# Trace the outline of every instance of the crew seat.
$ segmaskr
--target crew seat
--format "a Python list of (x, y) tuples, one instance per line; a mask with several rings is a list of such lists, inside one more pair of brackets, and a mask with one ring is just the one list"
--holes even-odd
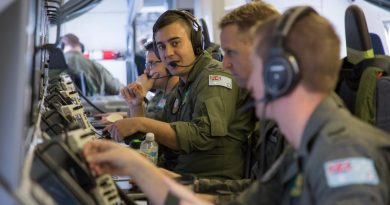
[(346, 35), (347, 55), (343, 60), (339, 81), (335, 92), (343, 99), (348, 109), (359, 118), (378, 127), (390, 132), (390, 57), (385, 55), (376, 55), (374, 51), (363, 11), (357, 5), (352, 5), (346, 9), (345, 18), (345, 29)]

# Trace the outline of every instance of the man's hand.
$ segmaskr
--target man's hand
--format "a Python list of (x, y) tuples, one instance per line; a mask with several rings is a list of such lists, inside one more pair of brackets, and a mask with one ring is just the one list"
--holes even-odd
[(132, 175), (132, 168), (136, 167), (135, 165), (144, 161), (146, 161), (142, 156), (132, 149), (126, 148), (118, 144), (105, 140), (93, 140), (86, 144), (83, 148), (83, 153), (88, 163), (90, 168), (96, 172), (99, 175), (108, 173), (114, 175)]
[(149, 90), (152, 89), (155, 81), (155, 78), (158, 78), (159, 74), (158, 73), (154, 73), (150, 78), (145, 74), (140, 75), (135, 82), (131, 83), (125, 87), (122, 87), (120, 91), (121, 96), (123, 97), (129, 106), (135, 106), (133, 107), (141, 106), (144, 98)]
[(133, 82), (127, 86), (120, 89), (120, 93), (121, 95), (125, 100), (128, 105), (132, 107), (142, 106), (142, 103), (146, 93), (143, 92), (143, 88), (141, 84), (138, 82)]
[(158, 73), (155, 73), (150, 76), (149, 78), (147, 74), (143, 74), (139, 76), (138, 77), (136, 81), (137, 82), (141, 84), (143, 88), (143, 92), (146, 93), (153, 88), (154, 83), (157, 77), (158, 79), (159, 75)]
[(130, 136), (131, 135), (137, 132), (143, 132), (143, 129), (140, 118), (124, 118), (126, 119), (119, 120), (112, 124), (108, 126), (104, 129), (110, 132), (111, 138), (118, 142), (122, 142), (124, 137)]

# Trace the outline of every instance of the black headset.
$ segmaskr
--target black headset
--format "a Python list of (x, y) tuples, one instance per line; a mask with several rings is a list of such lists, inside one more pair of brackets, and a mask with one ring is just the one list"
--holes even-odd
[[(60, 47), (62, 51), (63, 51), (65, 47), (65, 43), (61, 40), (60, 43)], [(79, 42), (81, 48), (81, 52), (84, 53), (85, 51), (85, 47), (83, 43)]]
[(308, 6), (302, 6), (300, 7), (294, 7), (288, 10), (278, 19), (273, 31), (272, 46), (269, 54), (264, 64), (263, 76), (265, 91), (265, 96), (267, 100), (274, 100), (289, 93), (295, 86), (299, 78), (300, 73), (300, 69), (298, 65), (298, 62), (295, 56), (285, 48), (285, 40), (294, 24), (301, 18), (311, 13), (317, 13), (314, 9)]
[[(204, 41), (203, 32), (202, 28), (198, 22), (197, 18), (190, 13), (190, 12), (183, 10), (168, 10), (162, 14), (161, 15), (157, 20), (155, 24), (156, 26), (166, 15), (171, 14), (176, 14), (184, 19), (191, 28), (191, 32), (190, 37), (191, 35), (191, 41), (193, 49), (195, 55), (198, 56), (203, 53), (204, 49)], [(155, 53), (158, 58), (161, 59), (160, 57), (155, 39), (155, 33), (158, 31), (153, 28), (153, 41)]]

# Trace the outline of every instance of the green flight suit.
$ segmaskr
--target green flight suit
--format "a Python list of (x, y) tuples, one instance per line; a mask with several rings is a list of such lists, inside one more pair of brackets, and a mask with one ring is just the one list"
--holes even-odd
[[(154, 97), (150, 100), (149, 101), (145, 109), (145, 116), (152, 119), (161, 120), (163, 119), (163, 115), (164, 109), (167, 103), (167, 100), (174, 94), (173, 90), (169, 92), (166, 92), (162, 90), (157, 90)], [(158, 153), (159, 151), (158, 161), (157, 165), (160, 167), (170, 170), (171, 170), (177, 165), (177, 161), (178, 153), (175, 151), (168, 148), (161, 144), (159, 144), (159, 148)]]
[(157, 90), (154, 97), (151, 99), (149, 101), (145, 109), (145, 116), (152, 119), (160, 120), (163, 118), (162, 115), (168, 98), (173, 95), (173, 92), (166, 92), (162, 90)]
[[(328, 97), (317, 107), (307, 123), (299, 149), (295, 151), (288, 151), (279, 167), (278, 172), (271, 178), (262, 182), (257, 181), (232, 204), (244, 204), (248, 205), (261, 204), (302, 204), (306, 205), (325, 204), (390, 204), (390, 135), (359, 120), (342, 107), (332, 98)], [(282, 185), (279, 192), (269, 191), (268, 187), (277, 184)]]
[(86, 83), (87, 95), (117, 95), (121, 87), (123, 86), (119, 80), (113, 77), (109, 71), (105, 69), (102, 65), (94, 61), (85, 58), (81, 53), (74, 51), (69, 51), (64, 54), (71, 74), (78, 74), (82, 73), (84, 75)]
[[(198, 179), (198, 186), (196, 191), (200, 193), (215, 194), (219, 194), (223, 195), (224, 200), (228, 199), (227, 195), (232, 195), (230, 199), (233, 199), (235, 195), (243, 191), (250, 186), (251, 183), (262, 175), (261, 171), (267, 171), (270, 167), (283, 151), (286, 143), (283, 136), (275, 122), (271, 121), (266, 121), (265, 131), (266, 139), (266, 152), (264, 156), (260, 156), (261, 150), (261, 143), (259, 143), (260, 132), (259, 123), (256, 123), (256, 128), (252, 134), (251, 137), (250, 145), (247, 146), (249, 150), (247, 150), (246, 157), (246, 164), (249, 174), (246, 178), (237, 180), (229, 180), (207, 179)], [(261, 167), (263, 165), (266, 167), (263, 170)], [(264, 165), (262, 162), (265, 161)]]
[(248, 91), (238, 87), (230, 72), (222, 69), (222, 64), (214, 59), (206, 52), (201, 55), (189, 74), (187, 84), (180, 80), (178, 87), (175, 90), (174, 96), (168, 100), (167, 105), (164, 110), (164, 117), (163, 121), (170, 122), (171, 127), (175, 130), (180, 151), (180, 155), (178, 158), (178, 163), (174, 170), (179, 173), (191, 173), (201, 177), (224, 179), (239, 179), (243, 177), (244, 153), (244, 145), (250, 132), (254, 126), (254, 120), (251, 112), (244, 112), (238, 113), (237, 109), (247, 102), (250, 98)]

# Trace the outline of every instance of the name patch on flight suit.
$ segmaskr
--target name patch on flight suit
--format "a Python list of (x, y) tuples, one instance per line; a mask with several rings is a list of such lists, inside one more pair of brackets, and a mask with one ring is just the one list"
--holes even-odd
[(209, 75), (209, 86), (220, 86), (225, 87), (229, 89), (232, 89), (232, 79), (228, 77), (220, 75)]
[(166, 103), (166, 99), (162, 98), (162, 100), (161, 98), (157, 105), (159, 108), (164, 108), (164, 107)]
[(366, 184), (377, 185), (379, 182), (378, 176), (373, 162), (371, 159), (362, 157), (353, 157), (347, 158), (334, 160), (326, 162), (324, 166), (328, 186), (332, 188), (356, 184)]
[(172, 113), (175, 114), (176, 114), (179, 108), (179, 105), (180, 103), (178, 98), (176, 98), (174, 102), (174, 104), (172, 109)]

